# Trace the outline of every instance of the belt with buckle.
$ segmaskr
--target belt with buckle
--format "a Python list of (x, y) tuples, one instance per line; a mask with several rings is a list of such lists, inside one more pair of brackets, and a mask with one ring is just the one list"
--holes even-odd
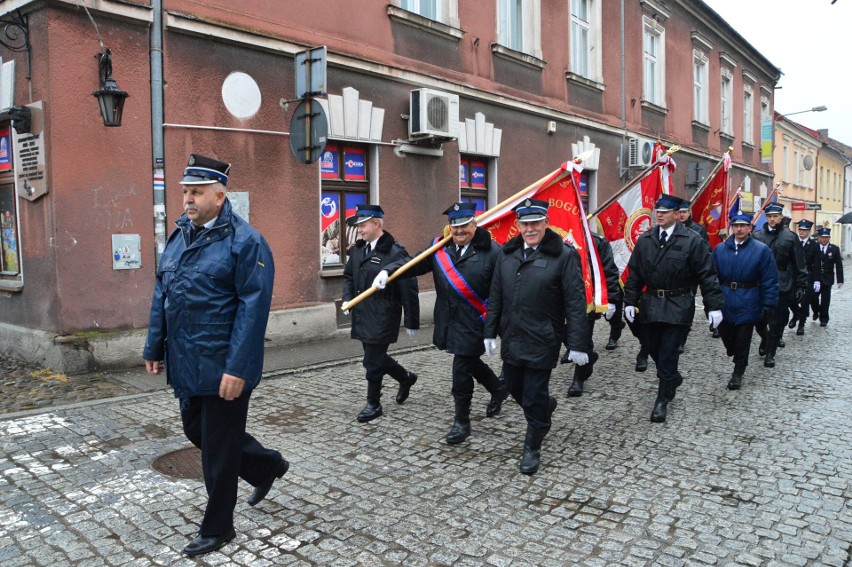
[(719, 283), (724, 286), (728, 287), (733, 290), (755, 288), (760, 284), (756, 282), (729, 282), (723, 281)]
[(658, 298), (671, 297), (683, 295), (691, 292), (691, 288), (679, 288), (675, 289), (671, 289), (667, 290), (663, 289), (648, 289), (647, 293), (654, 295)]

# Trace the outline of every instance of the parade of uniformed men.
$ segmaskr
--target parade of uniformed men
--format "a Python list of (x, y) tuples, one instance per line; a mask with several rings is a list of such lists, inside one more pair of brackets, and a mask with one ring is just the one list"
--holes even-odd
[[(483, 337), (484, 325), (493, 272), (500, 249), (487, 230), (476, 226), (476, 204), (469, 202), (457, 202), (443, 212), (448, 217), (451, 240), (428, 259), (415, 264), (405, 273), (405, 277), (417, 276), (432, 272), (436, 293), (434, 320), (433, 344), (438, 348), (454, 355), (452, 366), (452, 395), (454, 402), (454, 421), (445, 441), (450, 444), (461, 443), (471, 435), (470, 414), (475, 381), (481, 384), (491, 396), (486, 411), (487, 418), (498, 415), (508, 394), (507, 388), (490, 367), (480, 359), (484, 352)], [(384, 290), (388, 277), (410, 259), (406, 257), (388, 265), (377, 277), (373, 285)], [(442, 239), (438, 235), (432, 244)]]
[[(622, 291), (619, 281), (619, 271), (615, 263), (611, 246), (605, 238), (593, 233), (592, 236), (600, 259), (604, 274), (607, 292), (608, 302), (604, 318), (609, 322), (617, 313), (616, 305), (622, 302)], [(568, 397), (577, 397), (582, 396), (585, 382), (592, 376), (595, 362), (600, 358), (598, 354), (594, 349), (593, 336), (595, 321), (601, 318), (601, 314), (592, 309), (588, 314), (587, 339), (587, 348), (586, 352), (589, 356), (589, 362), (584, 365), (574, 365), (573, 378), (568, 390)], [(562, 360), (563, 363), (569, 362), (570, 351), (565, 353)], [(594, 260), (590, 256), (590, 261)]]
[(712, 256), (724, 298), (722, 312), (723, 318), (718, 328), (727, 356), (733, 358), (734, 368), (727, 386), (728, 390), (737, 390), (741, 388), (748, 361), (755, 323), (772, 316), (778, 301), (778, 274), (773, 255), (767, 246), (751, 237), (752, 217), (749, 213), (738, 212), (730, 217), (729, 224), (732, 234), (712, 251)]
[(808, 275), (808, 284), (802, 298), (791, 306), (791, 317), (788, 326), (789, 330), (797, 327), (796, 335), (801, 336), (805, 334), (805, 323), (808, 319), (813, 298), (813, 294), (819, 292), (820, 284), (816, 282), (819, 278), (819, 246), (817, 240), (811, 237), (812, 221), (805, 219), (796, 222), (799, 241), (802, 246), (806, 270)]
[(836, 284), (838, 289), (842, 288), (844, 281), (844, 275), (840, 248), (830, 242), (831, 234), (831, 229), (823, 227), (817, 230), (817, 236), (819, 247), (818, 274), (815, 278), (812, 306), (814, 314), (813, 319), (819, 321), (821, 327), (827, 327), (829, 320), (829, 312), (832, 287)]
[(654, 205), (656, 226), (643, 233), (637, 240), (628, 264), (628, 276), (624, 290), (625, 315), (630, 322), (639, 320), (642, 344), (656, 364), (658, 381), (658, 391), (650, 418), (652, 422), (666, 422), (668, 405), (675, 397), (676, 391), (683, 381), (683, 376), (678, 372), (679, 348), (694, 317), (695, 299), (692, 289), (697, 283), (700, 287), (703, 303), (711, 326), (715, 328), (721, 323), (723, 298), (712, 262), (709, 248), (699, 235), (676, 221), (675, 213), (684, 200), (671, 195), (662, 195)]
[(560, 236), (549, 228), (548, 201), (527, 198), (515, 207), (517, 235), (505, 243), (498, 258), (491, 287), (484, 332), (485, 352), (490, 355), (496, 351), (497, 335), (501, 337), (502, 374), (511, 395), (523, 410), (527, 425), (519, 471), (524, 474), (535, 474), (540, 467), (542, 442), (552, 426), (551, 418), (557, 406), (557, 399), (551, 396), (549, 386), (552, 369), (557, 365), (563, 340), (567, 343), (570, 361), (581, 366), (588, 363), (586, 301), (579, 254), (573, 247), (565, 244)]
[[(402, 404), (407, 400), (411, 388), (417, 381), (417, 375), (407, 370), (388, 354), (389, 345), (398, 341), (399, 328), (404, 308), (404, 326), (409, 337), (413, 337), (420, 325), (418, 289), (417, 281), (412, 278), (393, 282), (384, 289), (379, 290), (353, 307), (351, 311), (351, 338), (361, 341), (363, 350), (363, 365), (366, 369), (367, 395), (366, 404), (356, 418), (358, 422), (365, 423), (384, 415), (381, 401), (383, 377), (389, 375), (400, 384), (395, 399), (397, 404)], [(407, 252), (384, 227), (384, 211), (379, 205), (358, 204), (354, 215), (347, 220), (347, 225), (356, 227), (359, 238), (349, 250), (344, 272), (343, 291), (343, 303), (347, 302), (372, 287), (377, 275), (389, 264), (407, 257)]]
[(197, 535), (182, 551), (187, 556), (199, 556), (219, 549), (235, 537), (234, 514), (240, 477), (255, 487), (247, 503), (253, 507), (265, 498), (275, 480), (287, 472), (290, 464), (276, 451), (265, 448), (245, 431), (250, 397), (261, 378), (264, 356), (264, 338), (271, 303), (274, 268), (271, 250), (262, 235), (234, 212), (226, 193), (230, 164), (193, 153), (182, 177), (184, 214), (176, 221), (177, 228), (170, 234), (158, 267), (143, 358), (148, 372), (155, 375), (164, 371), (179, 403), (185, 436), (199, 449), (208, 501)]
[(783, 227), (783, 205), (772, 203), (764, 208), (766, 223), (762, 229), (754, 233), (753, 237), (767, 245), (775, 257), (779, 280), (779, 299), (773, 314), (767, 321), (759, 321), (755, 328), (761, 339), (759, 347), (759, 355), (764, 357), (764, 366), (770, 368), (775, 367), (777, 350), (783, 338), (783, 333), (788, 321), (788, 310), (805, 297), (808, 284), (808, 277), (806, 269), (803, 248), (798, 238), (789, 230)]

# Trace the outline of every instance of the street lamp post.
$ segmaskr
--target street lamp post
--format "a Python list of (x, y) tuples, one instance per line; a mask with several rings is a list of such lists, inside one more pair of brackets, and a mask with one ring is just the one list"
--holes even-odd
[(778, 115), (781, 117), (787, 117), (793, 115), (804, 113), (813, 112), (822, 112), (827, 110), (827, 108), (824, 104), (819, 106), (816, 106), (806, 110), (797, 111), (795, 112), (785, 113)]

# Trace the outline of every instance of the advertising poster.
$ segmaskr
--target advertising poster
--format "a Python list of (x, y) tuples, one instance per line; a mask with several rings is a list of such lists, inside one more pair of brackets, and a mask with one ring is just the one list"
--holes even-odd
[(470, 187), (477, 189), (484, 189), (487, 187), (486, 180), (486, 164), (483, 162), (471, 162), (470, 166), (471, 172), (471, 180)]
[(11, 135), (9, 127), (0, 130), (0, 172), (11, 171), (12, 167)]
[(338, 147), (331, 145), (327, 145), (320, 158), (321, 179), (339, 179), (340, 175)]
[(366, 168), (366, 154), (365, 150), (358, 148), (344, 148), (344, 179), (348, 181), (364, 181), (367, 179)]

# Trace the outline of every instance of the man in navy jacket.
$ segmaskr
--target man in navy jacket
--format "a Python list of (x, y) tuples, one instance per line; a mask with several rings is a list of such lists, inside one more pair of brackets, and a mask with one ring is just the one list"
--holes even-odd
[(285, 475), (289, 465), (279, 452), (267, 449), (245, 431), (250, 394), (260, 381), (264, 354), (264, 337), (271, 303), (274, 268), (270, 247), (260, 234), (234, 212), (225, 194), (230, 164), (195, 154), (191, 155), (182, 180), (184, 213), (169, 237), (158, 267), (147, 338), (143, 353), (147, 371), (154, 375), (166, 370), (167, 379), (179, 400), (184, 433), (200, 450), (208, 502), (198, 536), (181, 551), (190, 557), (218, 550), (235, 537), (233, 518), (240, 476), (255, 488), (247, 503), (254, 506), (265, 497), (275, 479)]
[(778, 301), (778, 272), (772, 252), (767, 246), (751, 237), (751, 216), (745, 212), (731, 216), (730, 224), (733, 234), (714, 249), (712, 255), (724, 297), (723, 308), (723, 319), (719, 326), (719, 332), (728, 356), (733, 357), (734, 370), (726, 388), (739, 391), (747, 364), (755, 323), (772, 316)]

